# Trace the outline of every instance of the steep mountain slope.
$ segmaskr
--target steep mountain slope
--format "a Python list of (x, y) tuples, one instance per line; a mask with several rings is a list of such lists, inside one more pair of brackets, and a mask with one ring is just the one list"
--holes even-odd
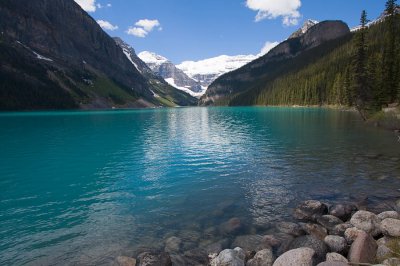
[(191, 61), (185, 61), (175, 67), (182, 70), (186, 75), (195, 80), (200, 82), (201, 86), (206, 88), (216, 79), (220, 76), (228, 72), (235, 70), (252, 61), (260, 56), (248, 55), (242, 55), (232, 56), (223, 55), (213, 58), (205, 59), (197, 62)]
[(161, 75), (152, 71), (136, 54), (134, 49), (129, 45), (118, 37), (113, 38), (117, 45), (121, 47), (123, 51), (126, 56), (136, 68), (139, 72), (143, 74), (149, 81), (152, 86), (151, 90), (157, 100), (167, 105), (171, 105), (160, 99), (161, 97), (168, 100), (173, 105), (184, 105), (182, 106), (190, 105), (194, 105), (197, 103), (197, 99), (178, 89), (168, 84)]
[(203, 94), (204, 90), (197, 81), (189, 77), (181, 70), (175, 67), (173, 63), (167, 59), (161, 56), (151, 52), (144, 51), (138, 54), (139, 58), (144, 61), (151, 70), (164, 78), (171, 86), (189, 93), (193, 96), (199, 97)]
[(317, 24), (312, 27), (304, 34), (299, 37), (293, 37), (283, 42), (274, 48), (261, 58), (257, 59), (237, 70), (233, 71), (221, 76), (211, 84), (206, 92), (200, 99), (200, 104), (206, 105), (211, 104), (221, 98), (245, 90), (254, 85), (260, 82), (276, 70), (279, 66), (309, 50), (314, 48), (328, 41), (333, 40), (346, 35), (350, 33), (348, 26), (344, 23), (340, 21), (326, 21)]
[[(154, 96), (152, 90), (153, 86), (145, 76), (141, 74), (126, 56), (122, 50), (81, 7), (72, 0), (33, 1), (15, 0), (0, 0), (0, 22), (1, 42), (0, 79), (2, 96), (0, 108), (5, 110), (22, 109), (41, 109), (80, 108), (90, 109), (97, 108), (126, 107), (140, 107), (157, 106), (161, 104)], [(38, 99), (30, 101), (28, 95)], [(18, 80), (18, 85), (13, 82)]]
[(308, 20), (304, 22), (303, 26), (291, 35), (289, 38), (292, 38), (299, 37), (305, 34), (310, 28), (319, 23), (319, 22), (314, 20), (308, 19)]

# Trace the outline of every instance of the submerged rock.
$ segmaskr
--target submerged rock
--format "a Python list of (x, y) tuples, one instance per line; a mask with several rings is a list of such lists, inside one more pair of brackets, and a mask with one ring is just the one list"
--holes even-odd
[(299, 204), (294, 211), (293, 215), (295, 219), (302, 220), (315, 221), (321, 216), (327, 214), (328, 210), (327, 206), (324, 204), (318, 201), (314, 200), (307, 200), (309, 201), (304, 201)]
[(170, 257), (168, 253), (164, 252), (160, 253), (156, 253), (144, 252), (137, 257), (136, 264), (138, 266), (172, 266), (172, 262)]
[(176, 237), (172, 237), (168, 239), (167, 238), (165, 249), (164, 251), (170, 253), (174, 253), (174, 252), (178, 253), (180, 251), (182, 242), (180, 238)]
[(219, 233), (222, 235), (234, 235), (239, 232), (242, 227), (241, 220), (238, 218), (237, 217), (230, 219), (228, 222), (224, 223), (219, 226)]
[(256, 235), (246, 235), (244, 236), (240, 236), (236, 237), (234, 241), (231, 246), (231, 248), (239, 247), (243, 249), (245, 252), (248, 251), (253, 252), (251, 251), (256, 251), (257, 247), (261, 244), (262, 244), (264, 239), (262, 236)]
[(319, 238), (319, 239), (324, 240), (325, 238), (328, 234), (328, 232), (326, 228), (320, 225), (316, 224), (305, 224), (306, 227), (310, 235), (312, 235)]
[(289, 234), (296, 237), (301, 236), (306, 234), (306, 233), (302, 228), (300, 225), (294, 223), (288, 222), (280, 222), (276, 224), (276, 227), (280, 232)]
[(136, 264), (136, 259), (131, 258), (129, 257), (123, 256), (119, 256), (116, 261), (117, 261), (118, 265), (121, 266), (135, 266)]

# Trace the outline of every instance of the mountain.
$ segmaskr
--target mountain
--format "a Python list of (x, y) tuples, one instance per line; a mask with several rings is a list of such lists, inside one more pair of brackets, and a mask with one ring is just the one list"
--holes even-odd
[(308, 20), (304, 22), (303, 26), (291, 35), (289, 38), (294, 38), (299, 37), (305, 34), (310, 28), (319, 23), (319, 22), (314, 20), (308, 19)]
[(199, 104), (204, 105), (208, 105), (222, 98), (245, 90), (258, 84), (262, 85), (264, 79), (276, 71), (278, 67), (307, 51), (319, 46), (324, 43), (346, 35), (350, 33), (348, 26), (341, 21), (325, 21), (314, 25), (310, 28), (302, 35), (298, 37), (294, 37), (287, 39), (271, 50), (265, 55), (234, 71), (224, 74), (214, 81), (208, 88), (206, 92), (200, 99)]
[[(73, 0), (31, 1), (19, 0), (0, 0), (0, 84), (0, 110), (40, 109), (68, 109), (72, 108), (93, 109), (118, 107), (122, 108), (143, 107), (154, 107), (168, 104), (173, 106), (177, 104), (155, 94), (154, 86), (146, 76), (141, 73), (137, 69), (111, 37), (106, 34), (94, 19), (90, 16)], [(194, 104), (197, 100), (186, 94), (179, 99), (179, 105), (187, 105)]]
[(151, 70), (161, 76), (172, 86), (176, 88), (186, 92), (195, 97), (200, 97), (204, 92), (206, 88), (202, 88), (199, 82), (187, 76), (183, 71), (179, 69), (169, 60), (164, 57), (148, 51), (145, 51), (138, 54), (139, 58), (144, 61)]
[(185, 61), (175, 67), (182, 70), (186, 75), (195, 80), (199, 82), (201, 86), (206, 88), (216, 79), (220, 76), (226, 73), (234, 70), (239, 68), (244, 65), (258, 58), (258, 56), (250, 55), (242, 55), (232, 56), (223, 55), (216, 57), (207, 59), (195, 62), (193, 61)]

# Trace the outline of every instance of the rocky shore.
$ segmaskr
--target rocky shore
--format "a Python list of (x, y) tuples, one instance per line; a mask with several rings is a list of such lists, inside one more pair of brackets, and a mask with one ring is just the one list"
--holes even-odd
[(251, 234), (239, 235), (243, 230), (243, 226), (239, 218), (234, 218), (220, 225), (217, 233), (223, 236), (234, 236), (233, 241), (229, 241), (229, 237), (223, 238), (216, 242), (198, 246), (182, 253), (185, 239), (199, 238), (200, 233), (195, 231), (182, 232), (178, 235), (169, 237), (158, 249), (146, 247), (138, 247), (132, 256), (120, 256), (111, 265), (116, 266), (168, 266), (172, 265), (180, 266), (184, 265), (239, 266), (331, 266), (364, 265), (386, 266), (400, 265), (400, 200), (394, 201), (393, 206), (383, 203), (370, 209), (361, 201), (354, 205), (335, 204), (330, 206), (316, 200), (309, 200), (300, 203), (293, 211), (293, 217), (299, 222), (280, 222), (263, 234)]

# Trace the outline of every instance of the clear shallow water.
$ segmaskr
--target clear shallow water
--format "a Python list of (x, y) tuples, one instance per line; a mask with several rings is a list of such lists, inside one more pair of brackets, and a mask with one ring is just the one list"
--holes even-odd
[[(218, 226), (234, 217), (239, 217), (247, 229), (241, 233), (263, 234), (267, 228), (260, 229), (260, 224), (291, 220), (291, 212), (300, 200), (318, 199), (328, 203), (357, 201), (357, 195), (369, 195), (371, 204), (392, 201), (400, 187), (400, 143), (393, 132), (363, 125), (356, 113), (317, 108), (179, 108), (148, 110), (85, 112), (28, 112), (0, 114), (0, 265), (98, 265), (111, 263), (118, 255), (131, 255), (136, 246), (150, 246), (161, 249), (169, 236), (182, 236), (182, 230), (200, 231), (200, 236), (185, 244), (184, 249), (194, 248), (215, 242), (219, 239)], [(367, 159), (366, 154), (383, 154), (377, 159)]]

